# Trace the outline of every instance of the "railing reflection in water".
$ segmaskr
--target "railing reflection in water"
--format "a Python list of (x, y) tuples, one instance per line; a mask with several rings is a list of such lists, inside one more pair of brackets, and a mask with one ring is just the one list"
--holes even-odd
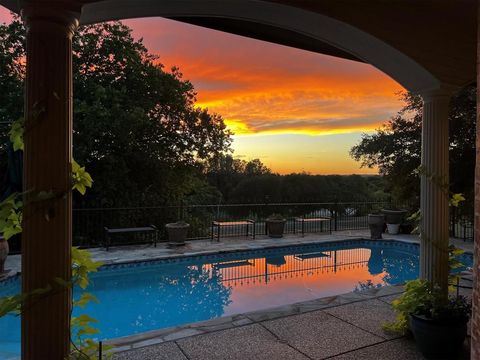
[(332, 250), (326, 251), (300, 253), (291, 255), (274, 255), (261, 258), (256, 258), (236, 260), (205, 265), (210, 271), (219, 274), (222, 282), (227, 286), (237, 286), (252, 282), (253, 283), (262, 282), (266, 283), (287, 278), (311, 276), (315, 273), (335, 273), (343, 271), (367, 267), (371, 256), (371, 250), (360, 248), (358, 249)]

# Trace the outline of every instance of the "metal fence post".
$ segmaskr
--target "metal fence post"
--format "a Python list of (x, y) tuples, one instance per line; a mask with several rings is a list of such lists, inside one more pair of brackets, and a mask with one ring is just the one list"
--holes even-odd
[(335, 202), (334, 223), (334, 230), (337, 231), (337, 226), (338, 210), (338, 201)]

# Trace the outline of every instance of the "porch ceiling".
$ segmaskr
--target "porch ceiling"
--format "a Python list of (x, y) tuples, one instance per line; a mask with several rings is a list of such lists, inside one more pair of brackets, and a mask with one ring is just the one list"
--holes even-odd
[[(422, 67), (440, 82), (452, 85), (461, 86), (475, 81), (476, 72), (476, 0), (370, 0), (366, 1), (350, 0), (255, 0), (245, 2), (245, 7), (260, 3), (290, 7), (337, 20), (372, 36), (402, 53)], [(338, 44), (312, 37), (307, 34), (266, 22), (260, 23), (253, 21), (247, 17), (238, 17), (222, 16), (221, 12), (209, 14), (200, 14), (189, 9), (186, 1), (180, 0), (175, 1), (176, 5), (185, 3), (186, 10), (184, 14), (173, 13), (159, 8), (170, 1), (138, 0), (80, 0), (71, 2), (85, 4), (82, 11), (81, 23), (89, 23), (134, 17), (161, 16), (214, 29), (347, 59), (359, 61), (372, 62), (347, 48), (340, 48)], [(0, 4), (18, 13), (18, 0), (0, 0)], [(207, 4), (215, 1), (203, 0), (197, 2)], [(322, 27), (322, 21), (319, 17), (318, 27)], [(229, 0), (238, 5), (241, 1)]]

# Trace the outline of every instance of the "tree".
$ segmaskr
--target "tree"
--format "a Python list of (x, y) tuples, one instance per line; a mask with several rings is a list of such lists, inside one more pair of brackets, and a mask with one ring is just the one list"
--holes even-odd
[[(210, 159), (207, 164), (207, 168), (206, 172), (209, 183), (220, 191), (223, 196), (223, 200), (227, 202), (231, 202), (233, 194), (236, 189), (241, 182), (247, 179), (254, 183), (257, 178), (263, 175), (268, 175), (272, 173), (271, 170), (258, 159), (254, 159), (249, 161), (234, 158), (231, 154), (224, 154), (222, 153)], [(235, 199), (239, 199), (236, 195)]]
[(199, 161), (209, 159), (228, 149), (230, 144), (230, 133), (219, 115), (211, 114), (206, 110), (195, 107), (196, 96), (192, 83), (183, 79), (177, 67), (167, 73), (158, 61), (158, 57), (149, 53), (141, 41), (134, 40), (128, 27), (118, 22), (82, 27), (73, 42), (74, 58), (74, 91), (75, 97), (74, 110), (74, 136), (75, 156), (89, 168), (96, 183), (94, 197), (101, 200), (101, 205), (118, 205), (118, 194), (123, 194), (123, 205), (138, 205), (146, 201), (155, 204), (178, 202), (184, 196), (192, 191), (192, 186), (199, 183), (192, 179), (201, 175), (201, 165)]
[[(221, 116), (195, 106), (196, 96), (192, 83), (183, 79), (180, 71), (176, 67), (166, 72), (156, 56), (148, 52), (141, 40), (135, 40), (129, 28), (118, 21), (81, 27), (73, 38), (74, 132), (74, 158), (87, 168), (96, 182), (94, 188), (83, 198), (73, 198), (77, 206), (136, 206), (148, 204), (176, 204), (189, 194), (195, 193), (198, 198), (198, 189), (207, 189), (203, 173), (203, 162), (229, 149), (231, 133), (227, 129)], [(16, 18), (10, 25), (0, 25), (0, 116), (12, 121), (22, 113), (23, 89), (24, 27)], [(3, 141), (7, 131), (3, 130)]]
[(0, 182), (0, 200), (5, 191), (7, 171), (7, 154), (13, 152), (8, 149), (10, 145), (8, 137), (8, 133), (11, 123), (23, 115), (23, 81), (25, 74), (25, 35), (23, 27), (17, 17), (10, 24), (0, 25)]
[[(420, 189), (419, 175), (416, 170), (420, 166), (421, 158), (422, 97), (404, 92), (401, 96), (405, 103), (404, 107), (396, 115), (373, 134), (363, 134), (359, 143), (351, 148), (350, 154), (355, 160), (360, 161), (362, 167), (378, 167), (379, 173), (385, 177), (387, 190), (393, 194), (396, 199), (403, 201), (418, 201)], [(473, 198), (473, 187), (475, 156), (476, 97), (476, 87), (472, 85), (466, 87), (456, 94), (451, 100), (449, 116), (450, 160), (450, 190), (455, 193), (464, 193), (471, 206)]]

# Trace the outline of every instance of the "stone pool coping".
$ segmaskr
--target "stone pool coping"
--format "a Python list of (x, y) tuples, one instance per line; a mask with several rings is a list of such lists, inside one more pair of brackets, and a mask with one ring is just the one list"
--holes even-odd
[(109, 340), (104, 343), (113, 347), (112, 352), (122, 352), (160, 344), (185, 338), (200, 335), (231, 329), (275, 319), (287, 317), (336, 307), (348, 304), (360, 302), (402, 294), (403, 290), (403, 285), (395, 285), (369, 289), (364, 291), (352, 292), (300, 302), (228, 316), (221, 317), (214, 319), (182, 325), (164, 329), (150, 331)]
[[(259, 236), (254, 240), (242, 238), (225, 238), (219, 243), (208, 240), (197, 240), (187, 241), (187, 245), (183, 247), (169, 247), (167, 243), (159, 243), (156, 248), (150, 245), (142, 245), (118, 247), (112, 247), (110, 251), (106, 251), (102, 248), (91, 248), (93, 261), (101, 261), (105, 265), (122, 264), (181, 258), (195, 256), (214, 255), (246, 251), (281, 248), (291, 246), (312, 245), (330, 242), (353, 241), (357, 240), (372, 241), (368, 236), (368, 231), (339, 231), (331, 234), (315, 233), (307, 234), (303, 237), (296, 235), (287, 235), (279, 239), (273, 239), (266, 236)], [(21, 274), (21, 255), (9, 255), (5, 267), (11, 271), (0, 278), (0, 284)], [(418, 235), (403, 234), (393, 235), (383, 234), (386, 241), (392, 240), (410, 244), (419, 244)], [(451, 243), (462, 249), (468, 254), (473, 254), (473, 244), (456, 239), (451, 239)]]

